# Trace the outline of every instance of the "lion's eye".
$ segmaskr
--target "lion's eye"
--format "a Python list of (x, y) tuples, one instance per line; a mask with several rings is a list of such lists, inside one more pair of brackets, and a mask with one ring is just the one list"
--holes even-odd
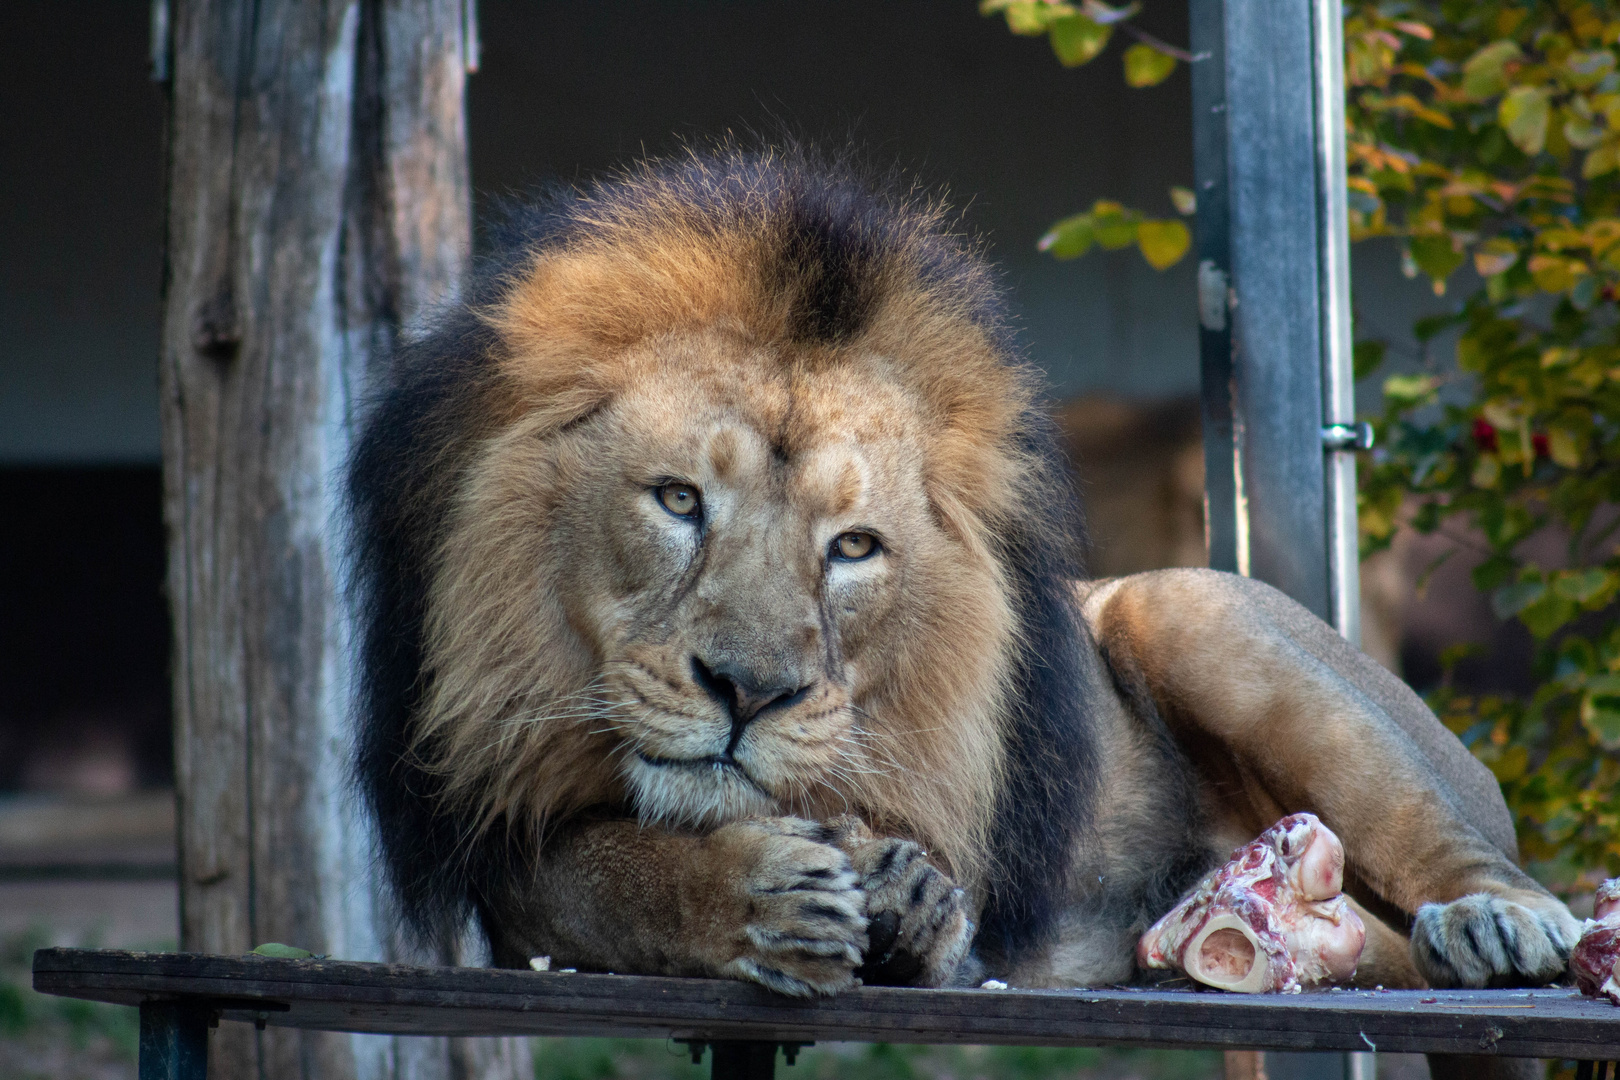
[(696, 488), (688, 484), (676, 482), (662, 484), (656, 491), (657, 498), (665, 509), (676, 516), (687, 517), (694, 515), (701, 505), (699, 494)]
[(853, 561), (864, 559), (875, 553), (879, 548), (876, 538), (869, 533), (859, 532), (847, 532), (836, 537), (833, 544), (833, 550), (837, 558)]

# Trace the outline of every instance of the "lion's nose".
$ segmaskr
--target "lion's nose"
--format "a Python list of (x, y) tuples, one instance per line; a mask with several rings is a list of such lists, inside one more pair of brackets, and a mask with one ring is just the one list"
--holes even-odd
[(692, 659), (693, 678), (712, 697), (726, 708), (732, 723), (732, 737), (728, 751), (734, 748), (745, 727), (767, 709), (787, 707), (802, 699), (811, 687), (799, 684), (797, 679), (764, 676), (739, 664), (728, 662), (719, 662), (709, 665), (695, 655)]

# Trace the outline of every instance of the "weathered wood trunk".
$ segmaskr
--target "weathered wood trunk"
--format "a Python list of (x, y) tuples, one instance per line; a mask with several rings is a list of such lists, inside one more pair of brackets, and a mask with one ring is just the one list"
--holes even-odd
[[(458, 294), (469, 260), (470, 216), (463, 97), (469, 54), (468, 0), (172, 0), (166, 46), (171, 95), (161, 378), (170, 589), (176, 637), (175, 686), (183, 948), (229, 954), (273, 940), (353, 959), (411, 959), (395, 935), (374, 876), (368, 830), (347, 787), (351, 625), (342, 598), (341, 473), (368, 377), (396, 339), (424, 311)], [(223, 1029), (214, 1034), (214, 1077), (514, 1076), (523, 1070), (522, 1047), (274, 1031)]]

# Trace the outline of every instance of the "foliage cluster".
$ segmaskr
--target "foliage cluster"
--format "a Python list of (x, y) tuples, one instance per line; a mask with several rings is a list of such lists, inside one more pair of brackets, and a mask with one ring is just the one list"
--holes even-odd
[[(1012, 33), (1046, 37), (1059, 61), (1066, 67), (1082, 66), (1101, 56), (1118, 28), (1137, 40), (1122, 52), (1123, 76), (1129, 85), (1140, 88), (1157, 85), (1169, 77), (1180, 63), (1192, 60), (1185, 51), (1149, 35), (1130, 22), (1142, 9), (1140, 1), (1116, 8), (1095, 0), (1075, 4), (1062, 0), (980, 0), (981, 13), (1002, 15)], [(1191, 235), (1185, 223), (1175, 218), (1159, 219), (1109, 200), (1098, 200), (1089, 211), (1072, 215), (1053, 224), (1036, 246), (1059, 259), (1073, 259), (1095, 246), (1111, 251), (1135, 245), (1149, 264), (1160, 271), (1178, 262), (1190, 248)], [(1194, 214), (1196, 203), (1192, 190), (1174, 186), (1168, 194), (1180, 215)]]
[[(1422, 370), (1386, 377), (1379, 450), (1362, 473), (1361, 522), (1365, 551), (1387, 545), (1401, 527), (1448, 536), (1480, 557), (1472, 577), (1501, 619), (1518, 619), (1536, 640), (1536, 688), (1526, 697), (1463, 694), (1443, 685), (1430, 703), (1496, 775), (1516, 816), (1523, 852), (1547, 883), (1566, 892), (1586, 891), (1597, 877), (1620, 874), (1620, 562), (1615, 540), (1620, 517), (1620, 341), (1615, 304), (1620, 268), (1620, 9), (1587, 2), (1464, 0), (1395, 3), (1355, 0), (1346, 7), (1347, 120), (1352, 235), (1398, 237), (1407, 276), (1426, 275), (1438, 295), (1469, 262), (1477, 279), (1450, 314), (1419, 322), (1416, 336), (1427, 344), (1448, 331), (1457, 335), (1455, 367), (1430, 356)], [(1386, 350), (1379, 341), (1358, 344), (1358, 374), (1376, 370)]]
[[(1352, 238), (1394, 237), (1408, 277), (1426, 276), (1438, 296), (1468, 266), (1472, 291), (1449, 313), (1414, 328), (1427, 353), (1424, 369), (1386, 377), (1377, 453), (1363, 466), (1360, 508), (1364, 553), (1387, 546), (1401, 527), (1442, 534), (1481, 556), (1472, 576), (1500, 618), (1522, 622), (1537, 642), (1535, 690), (1527, 696), (1463, 694), (1443, 685), (1430, 702), (1501, 782), (1533, 869), (1552, 887), (1571, 894), (1620, 871), (1620, 501), (1620, 69), (1620, 3), (1582, 0), (1345, 0), (1348, 181)], [(1114, 8), (1095, 0), (981, 0), (981, 12), (1002, 15), (1013, 33), (1046, 36), (1060, 62), (1073, 67), (1101, 57), (1116, 29), (1137, 38), (1122, 57), (1127, 83), (1154, 86), (1191, 56), (1134, 28), (1139, 2)], [(1059, 221), (1039, 243), (1060, 259), (1136, 242), (1153, 266), (1170, 266), (1187, 251), (1186, 228), (1100, 200), (1090, 211)], [(1384, 360), (1385, 343), (1368, 340), (1357, 344), (1358, 376), (1371, 375)], [(1455, 366), (1427, 349), (1448, 332), (1457, 336)], [(1179, 211), (1192, 212), (1192, 192), (1172, 189)]]

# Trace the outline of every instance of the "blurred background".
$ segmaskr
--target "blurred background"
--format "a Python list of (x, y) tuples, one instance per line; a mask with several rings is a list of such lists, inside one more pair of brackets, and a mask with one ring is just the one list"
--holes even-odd
[[(1191, 183), (1190, 99), (1186, 67), (1155, 88), (1129, 89), (1112, 63), (1065, 71), (1041, 39), (1013, 37), (969, 0), (677, 2), (673, 0), (480, 0), (483, 62), (468, 91), (472, 176), (480, 213), (544, 180), (580, 181), (633, 159), (728, 133), (854, 144), (869, 163), (897, 166), (952, 201), (1004, 271), (1031, 359), (1044, 371), (1089, 500), (1098, 574), (1203, 562), (1196, 322), (1192, 259), (1158, 273), (1133, 248), (1057, 263), (1034, 248), (1049, 223), (1106, 195), (1159, 216), (1174, 216), (1167, 186)], [(12, 970), (37, 942), (172, 946), (177, 935), (157, 369), (161, 262), (164, 95), (148, 78), (148, 5), (142, 0), (58, 0), (0, 5), (0, 536), (0, 932)], [(1437, 678), (1441, 645), (1497, 634), (1496, 647), (1460, 673), (1481, 686), (1515, 685), (1513, 629), (1497, 630), (1457, 559), (1417, 593), (1413, 583), (1431, 555), (1407, 542), (1366, 567), (1368, 650), (1423, 689)], [(1353, 291), (1362, 328), (1401, 345), (1414, 318), (1443, 304), (1403, 274), (1395, 247), (1357, 248)], [(102, 1048), (70, 1060), (35, 1046), (24, 1064), (39, 1075), (127, 1075), (130, 1028), (65, 1015), (56, 1018)], [(1213, 1057), (1080, 1058), (1062, 1068), (1102, 1076), (1217, 1071)], [(1185, 0), (1154, 0), (1137, 25), (1165, 41), (1186, 43)], [(960, 1055), (929, 1058), (928, 1074), (1017, 1073), (1014, 1058), (979, 1061)], [(596, 1049), (544, 1059), (563, 1074), (604, 1075)], [(0, 995), (0, 1022), (15, 1034), (31, 1005), (9, 984)]]

